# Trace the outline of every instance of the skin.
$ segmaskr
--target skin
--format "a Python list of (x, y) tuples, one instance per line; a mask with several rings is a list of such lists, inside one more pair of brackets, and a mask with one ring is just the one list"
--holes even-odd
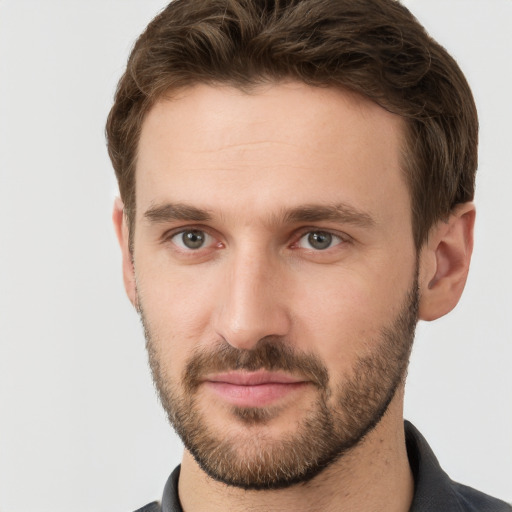
[[(253, 350), (261, 339), (272, 335), (288, 341), (297, 350), (315, 355), (327, 368), (332, 389), (349, 380), (356, 358), (375, 349), (370, 344), (398, 313), (411, 286), (419, 260), (419, 317), (431, 321), (454, 308), (464, 287), (471, 255), (474, 208), (470, 203), (457, 206), (450, 218), (434, 226), (418, 256), (413, 244), (410, 197), (400, 166), (404, 125), (401, 119), (358, 95), (329, 88), (316, 88), (293, 82), (262, 86), (248, 94), (229, 87), (200, 85), (186, 89), (156, 103), (143, 122), (137, 163), (136, 214), (132, 255), (129, 249), (128, 230), (121, 200), (114, 207), (114, 222), (123, 253), (123, 273), (128, 297), (137, 308), (140, 300), (154, 337), (157, 356), (173, 386), (179, 386), (181, 372), (195, 350), (211, 348), (220, 339), (238, 349)], [(246, 491), (211, 480), (185, 449), (179, 484), (180, 498), (185, 511), (248, 510), (372, 510), (407, 511), (413, 496), (413, 482), (408, 463), (403, 430), (403, 386), (399, 388), (382, 420), (357, 446), (308, 483), (272, 491)], [(228, 402), (203, 385), (197, 395), (198, 406), (214, 431), (240, 439), (241, 447), (259, 433), (275, 440), (292, 431), (316, 398), (312, 386), (302, 386), (273, 402), (280, 411), (267, 422), (249, 428), (233, 416)], [(282, 215), (305, 205), (340, 206), (358, 215), (302, 221)], [(209, 219), (198, 221), (171, 218), (161, 206), (180, 203), (208, 212)], [(194, 228), (208, 234), (206, 246), (193, 252), (180, 244), (180, 230)], [(307, 233), (318, 230), (335, 234), (334, 243), (324, 251), (308, 246)]]

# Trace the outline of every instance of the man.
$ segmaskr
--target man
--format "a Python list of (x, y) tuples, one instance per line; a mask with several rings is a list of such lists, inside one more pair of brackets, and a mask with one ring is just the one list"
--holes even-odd
[(458, 66), (442, 47), (429, 38), (407, 9), (394, 0), (301, 0), (278, 2), (260, 0), (175, 0), (151, 23), (134, 47), (107, 123), (109, 151), (122, 194), (114, 209), (114, 221), (122, 251), (125, 288), (144, 325), (151, 369), (164, 408), (185, 446), (182, 463), (168, 479), (161, 505), (153, 502), (142, 511), (350, 510), (379, 511), (512, 510), (509, 505), (449, 480), (418, 430), (402, 420), (405, 376), (417, 319), (433, 320), (447, 314), (457, 303), (464, 288), (472, 252), (475, 211), (472, 201), (477, 160), (477, 116), (471, 92)]

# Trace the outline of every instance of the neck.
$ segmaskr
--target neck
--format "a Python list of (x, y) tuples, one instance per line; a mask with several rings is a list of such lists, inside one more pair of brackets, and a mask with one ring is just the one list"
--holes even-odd
[(353, 449), (323, 471), (309, 482), (284, 489), (264, 491), (247, 491), (220, 483), (210, 478), (202, 471), (188, 451), (184, 452), (179, 481), (179, 494), (184, 512), (213, 512), (229, 510), (235, 512), (252, 512), (277, 511), (312, 512), (385, 510), (389, 512), (407, 512), (412, 501), (414, 484), (407, 456), (402, 415), (403, 393), (398, 392), (385, 415), (376, 427)]

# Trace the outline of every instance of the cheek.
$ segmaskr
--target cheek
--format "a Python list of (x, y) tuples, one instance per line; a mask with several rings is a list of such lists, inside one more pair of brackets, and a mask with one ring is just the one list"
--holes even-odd
[(137, 286), (140, 305), (144, 312), (145, 321), (150, 334), (153, 345), (159, 359), (165, 361), (165, 365), (170, 372), (174, 373), (183, 367), (194, 349), (212, 340), (209, 328), (209, 321), (211, 317), (215, 294), (212, 290), (211, 284), (196, 272), (175, 272), (163, 271), (156, 264), (137, 275)]
[(353, 287), (349, 290), (346, 282), (338, 288), (332, 286), (332, 281), (330, 288), (323, 287), (320, 292), (316, 286), (308, 291), (308, 295), (296, 304), (294, 329), (296, 333), (293, 337), (304, 351), (313, 353), (319, 357), (329, 369), (337, 372), (346, 373), (352, 366), (366, 340), (372, 337), (377, 330), (377, 323), (372, 310), (372, 305), (358, 289)]
[(294, 339), (298, 339), (302, 350), (315, 352), (330, 367), (339, 371), (348, 371), (359, 357), (373, 352), (376, 343), (380, 340), (382, 330), (390, 325), (400, 310), (412, 281), (414, 269), (411, 265), (410, 276), (404, 269), (410, 267), (408, 263), (400, 272), (393, 272), (389, 266), (371, 269), (367, 269), (363, 272), (332, 271), (326, 276), (317, 276), (306, 283), (299, 280), (296, 284), (294, 308)]

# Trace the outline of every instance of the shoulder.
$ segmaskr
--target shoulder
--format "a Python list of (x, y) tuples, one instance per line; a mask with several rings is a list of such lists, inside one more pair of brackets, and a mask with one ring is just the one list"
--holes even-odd
[(512, 512), (512, 506), (500, 500), (467, 486), (453, 482), (452, 484), (454, 493), (457, 497), (460, 506), (460, 510), (466, 512)]
[(162, 512), (162, 509), (159, 503), (156, 501), (146, 505), (143, 507), (136, 510), (135, 512)]
[(449, 477), (441, 468), (438, 461), (427, 442), (415, 427), (410, 422), (405, 422), (405, 430), (408, 456), (415, 483), (415, 493), (410, 512), (512, 512), (512, 506), (500, 500), (469, 487), (453, 481)]

